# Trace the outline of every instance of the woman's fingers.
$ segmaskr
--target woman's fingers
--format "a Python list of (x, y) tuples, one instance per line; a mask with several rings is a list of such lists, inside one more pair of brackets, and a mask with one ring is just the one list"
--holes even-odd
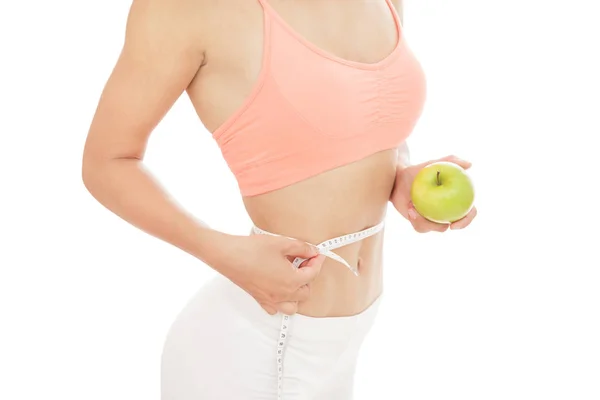
[(417, 222), (413, 223), (413, 227), (416, 231), (420, 233), (435, 232), (444, 232), (449, 229), (449, 224), (440, 224), (422, 219)]
[(282, 313), (287, 315), (291, 315), (296, 314), (298, 310), (298, 306), (297, 302), (289, 301), (285, 302), (282, 302), (277, 304), (277, 309)]
[(473, 220), (477, 215), (477, 210), (474, 206), (467, 215), (461, 219), (451, 224), (441, 224), (432, 222), (419, 215), (414, 208), (410, 208), (408, 213), (412, 224), (415, 230), (420, 233), (424, 233), (433, 231), (438, 232), (444, 232), (449, 229), (454, 230), (462, 229), (470, 225)]
[(263, 303), (260, 303), (261, 307), (269, 314), (271, 315), (275, 315), (277, 313), (277, 309), (272, 305)]
[[(420, 233), (432, 232), (444, 232), (449, 229), (460, 229), (464, 228), (470, 224), (477, 214), (477, 210), (474, 207), (469, 213), (469, 214), (460, 220), (451, 224), (437, 223), (427, 220), (417, 212), (411, 202), (409, 205), (407, 210), (408, 218), (415, 230)], [(471, 167), (472, 163), (453, 155), (449, 155), (436, 161), (442, 161), (451, 162), (458, 165), (465, 170)], [(426, 166), (433, 162), (429, 162), (422, 165)]]
[(310, 289), (309, 285), (303, 285), (294, 293), (290, 296), (289, 300), (295, 302), (299, 302), (306, 301), (309, 299), (310, 295)]
[(443, 232), (447, 230), (450, 224), (441, 224), (432, 222), (426, 219), (418, 213), (412, 204), (409, 206), (408, 213), (409, 219), (415, 230), (420, 233), (424, 233), (433, 231), (438, 232)]
[(472, 163), (468, 161), (462, 159), (456, 156), (452, 155), (440, 159), (440, 161), (447, 161), (452, 162), (460, 166), (464, 169), (468, 169), (471, 167)]
[[(291, 300), (274, 304), (270, 303), (260, 303), (261, 307), (270, 315), (274, 315), (280, 312), (287, 315), (292, 315), (298, 313), (298, 301)], [(300, 288), (298, 292), (298, 296), (292, 296), (295, 298), (308, 298), (309, 290), (307, 285), (306, 288)]]
[(473, 220), (476, 216), (477, 215), (477, 211), (475, 207), (473, 207), (467, 215), (461, 219), (457, 221), (456, 221), (450, 225), (450, 229), (455, 230), (462, 229), (468, 226)]

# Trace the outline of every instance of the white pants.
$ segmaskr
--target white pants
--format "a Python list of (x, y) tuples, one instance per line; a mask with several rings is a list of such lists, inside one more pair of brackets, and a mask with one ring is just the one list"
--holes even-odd
[[(282, 360), (283, 374), (278, 373), (278, 353), (282, 324), (282, 313), (272, 316), (265, 312), (251, 296), (227, 279), (218, 275), (203, 287), (178, 316), (171, 329), (166, 340), (162, 359), (162, 380), (161, 384), (162, 400), (284, 400), (353, 400), (353, 376), (360, 346), (374, 321), (380, 299), (360, 314), (348, 317), (314, 318), (297, 314), (290, 317)], [(278, 398), (278, 384), (281, 388)]]

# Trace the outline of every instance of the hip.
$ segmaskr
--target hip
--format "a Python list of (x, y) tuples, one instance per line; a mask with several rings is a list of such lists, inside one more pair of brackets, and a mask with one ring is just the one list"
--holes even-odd
[(223, 399), (239, 398), (266, 399), (350, 399), (352, 390), (352, 378), (360, 348), (374, 322), (381, 300), (380, 296), (363, 311), (350, 317), (316, 318), (298, 314), (287, 316), (280, 314), (268, 315), (250, 295), (221, 275), (217, 275), (198, 292), (179, 315), (169, 331), (162, 354), (162, 400), (200, 398)]

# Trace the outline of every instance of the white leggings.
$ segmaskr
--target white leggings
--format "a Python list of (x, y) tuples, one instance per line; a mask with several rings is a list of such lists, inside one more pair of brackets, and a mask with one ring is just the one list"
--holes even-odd
[[(272, 316), (265, 312), (251, 296), (223, 276), (217, 275), (204, 286), (178, 316), (167, 336), (162, 357), (161, 400), (353, 400), (353, 378), (360, 346), (373, 323), (380, 300), (375, 301), (365, 312), (348, 317), (313, 318), (297, 314), (289, 317), (283, 354), (278, 354), (282, 324), (282, 313)], [(277, 358), (281, 356), (283, 373), (279, 375)]]

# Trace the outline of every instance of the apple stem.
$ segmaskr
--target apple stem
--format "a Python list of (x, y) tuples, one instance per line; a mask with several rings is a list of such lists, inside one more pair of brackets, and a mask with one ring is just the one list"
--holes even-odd
[(438, 169), (436, 177), (437, 181), (437, 185), (440, 186), (441, 186), (440, 172)]

